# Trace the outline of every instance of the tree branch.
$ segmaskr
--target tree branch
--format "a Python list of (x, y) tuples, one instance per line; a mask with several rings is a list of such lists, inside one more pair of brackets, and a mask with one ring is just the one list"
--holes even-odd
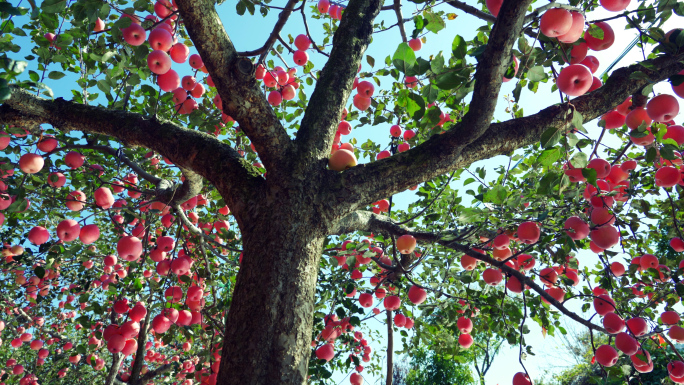
[[(454, 170), (466, 167), (476, 161), (503, 154), (509, 154), (517, 149), (537, 142), (545, 130), (551, 127), (566, 131), (571, 125), (571, 113), (573, 109), (583, 115), (585, 122), (593, 120), (615, 107), (629, 96), (641, 90), (644, 86), (662, 81), (684, 69), (684, 54), (663, 56), (614, 71), (605, 84), (597, 90), (574, 99), (568, 104), (551, 106), (530, 116), (492, 124), (482, 136), (466, 146), (461, 146), (461, 138), (464, 122), (459, 122), (444, 134), (435, 136), (408, 151), (372, 163), (359, 165), (341, 173), (329, 173), (326, 185), (331, 195), (330, 201), (338, 218), (379, 199), (402, 191), (417, 184)], [(630, 75), (637, 72), (645, 73), (645, 77), (631, 78)]]
[(396, 236), (407, 234), (414, 236), (418, 242), (425, 243), (436, 243), (448, 248), (461, 252), (479, 260), (487, 263), (500, 269), (505, 273), (515, 277), (536, 292), (562, 313), (579, 323), (589, 328), (605, 333), (608, 333), (605, 329), (586, 320), (575, 313), (569, 310), (560, 302), (556, 300), (534, 281), (517, 270), (487, 255), (472, 250), (469, 246), (458, 243), (453, 240), (453, 233), (438, 234), (438, 233), (414, 231), (404, 227), (391, 223), (388, 217), (383, 216), (367, 212), (357, 212), (346, 217), (345, 225), (344, 229), (349, 230), (353, 227), (359, 231), (364, 231), (379, 232)]
[(323, 68), (302, 120), (295, 142), (298, 151), (297, 160), (304, 170), (299, 170), (301, 174), (308, 173), (310, 165), (328, 157), (343, 108), (349, 97), (364, 52), (370, 42), (373, 31), (373, 22), (380, 10), (383, 1), (377, 0), (351, 0), (346, 8), (338, 28), (333, 38), (333, 46), (329, 59)]
[(74, 130), (105, 135), (116, 138), (127, 147), (142, 146), (151, 149), (173, 161), (177, 166), (195, 171), (206, 178), (217, 188), (229, 205), (236, 212), (254, 198), (265, 181), (255, 172), (253, 167), (232, 148), (210, 135), (197, 131), (184, 128), (171, 122), (146, 117), (139, 114), (93, 106), (87, 106), (62, 99), (48, 100), (37, 97), (18, 87), (12, 85), (12, 95), (0, 108), (0, 122), (21, 125), (31, 125), (48, 123), (61, 130), (66, 131)]
[(407, 37), (404, 25), (402, 13), (401, 8), (401, 0), (394, 0), (394, 8), (397, 18), (401, 36), (403, 42), (408, 42)]
[(527, 8), (534, 0), (526, 0), (518, 1), (508, 0), (503, 2), (499, 15), (498, 20), (493, 27), (485, 50), (479, 59), (474, 77), (475, 83), (472, 99), (467, 112), (461, 122), (458, 145), (467, 145), (481, 136), (488, 128), (493, 117), (503, 78), (512, 59), (512, 48), (521, 32)]
[(488, 22), (495, 23), (497, 18), (490, 14), (482, 11), (475, 7), (469, 5), (461, 1), (455, 0), (448, 0), (445, 2), (453, 7), (463, 11), (471, 15), (479, 18), (483, 20)]
[[(178, 0), (177, 5), (189, 35), (196, 47), (220, 94), (224, 113), (235, 119), (240, 125), (241, 130), (247, 135), (254, 145), (263, 163), (271, 176), (276, 176), (280, 168), (287, 169), (291, 155), (292, 144), (289, 137), (263, 92), (259, 87), (254, 76), (255, 67), (249, 59), (240, 57), (224, 28), (216, 11), (213, 0)], [(277, 26), (284, 24), (292, 9), (282, 11)], [(288, 9), (297, 1), (289, 0)], [(279, 33), (275, 33), (275, 39)]]
[(287, 21), (289, 17), (293, 11), (296, 4), (299, 0), (289, 0), (284, 8), (279, 15), (278, 20), (273, 29), (269, 37), (262, 47), (251, 51), (237, 52), (237, 55), (242, 56), (252, 56), (261, 55), (265, 53), (273, 46), (274, 42), (278, 39), (279, 35)]

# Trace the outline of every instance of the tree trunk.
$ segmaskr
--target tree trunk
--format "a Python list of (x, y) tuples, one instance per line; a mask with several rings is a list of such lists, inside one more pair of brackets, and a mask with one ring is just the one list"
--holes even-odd
[(250, 216), (257, 219), (240, 221), (243, 238), (243, 257), (227, 317), (221, 362), (217, 384), (222, 385), (302, 384), (306, 382), (311, 347), (315, 289), (325, 233), (319, 213), (304, 202), (303, 195), (314, 195), (309, 190), (292, 202), (287, 199), (271, 206), (267, 204), (256, 209), (261, 212)]

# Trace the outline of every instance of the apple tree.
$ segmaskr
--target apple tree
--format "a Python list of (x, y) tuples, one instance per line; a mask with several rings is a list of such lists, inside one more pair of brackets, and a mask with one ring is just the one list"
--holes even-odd
[[(676, 356), (666, 367), (671, 380), (684, 384), (684, 362), (672, 343), (684, 340), (677, 305), (680, 300), (683, 244), (682, 151), (684, 128), (675, 122), (684, 93), (684, 32), (664, 28), (667, 21), (682, 22), (684, 3), (671, 0), (467, 1), (290, 0), (278, 2), (190, 0), (27, 0), (29, 4), (0, 1), (2, 62), (0, 77), (0, 220), (3, 248), (0, 300), (3, 309), (1, 358), (6, 366), (1, 381), (10, 384), (283, 384), (328, 383), (333, 371), (348, 373), (351, 384), (361, 384), (366, 373), (392, 380), (393, 351), (434, 346), (452, 357), (475, 344), (478, 331), (520, 347), (520, 371), (510, 380), (516, 385), (531, 383), (524, 364), (534, 351), (524, 338), (534, 322), (547, 334), (562, 333), (561, 314), (593, 332), (610, 335), (607, 344), (591, 347), (605, 377), (622, 378), (621, 365), (630, 365), (632, 378), (655, 368), (648, 352), (663, 346)], [(598, 58), (626, 28), (638, 32), (642, 60), (597, 78)], [(270, 33), (265, 43), (248, 51), (235, 50), (240, 34), (228, 35), (219, 14), (238, 20), (259, 20)], [(447, 33), (461, 17), (474, 17), (480, 26), (471, 40)], [(381, 32), (395, 40), (392, 56), (374, 58), (371, 42)], [(520, 101), (537, 93), (557, 94), (534, 114), (525, 114)], [(415, 190), (407, 210), (392, 204), (394, 194)], [(497, 156), (509, 157), (499, 168), (469, 167)], [(503, 82), (516, 84), (506, 107), (499, 106)], [(358, 141), (359, 132), (382, 129), (381, 139)], [(366, 326), (372, 317), (386, 323), (387, 333)], [(434, 55), (421, 55), (421, 48), (446, 42)], [(387, 343), (387, 353), (377, 354), (369, 342)], [(586, 263), (581, 256), (595, 254), (597, 263)], [(493, 119), (504, 107), (511, 118)], [(285, 36), (286, 25), (298, 33)]]

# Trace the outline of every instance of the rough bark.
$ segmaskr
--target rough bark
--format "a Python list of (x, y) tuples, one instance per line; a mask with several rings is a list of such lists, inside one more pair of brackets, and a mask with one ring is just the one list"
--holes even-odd
[[(254, 76), (255, 67), (250, 60), (239, 56), (225, 30), (215, 9), (215, 2), (210, 0), (178, 0), (177, 5), (187, 30), (221, 96), (224, 113), (228, 114), (239, 123), (241, 129), (253, 143), (265, 167), (273, 176), (280, 166), (286, 169), (291, 153), (292, 144), (287, 133), (268, 102), (264, 93), (258, 85)], [(295, 3), (291, 1), (288, 5), (289, 9)]]
[(217, 385), (302, 384), (306, 382), (312, 334), (315, 289), (323, 243), (327, 231), (312, 203), (315, 192), (307, 187), (284, 186), (283, 190), (277, 191), (267, 197), (265, 204), (254, 219), (241, 227), (243, 238), (243, 257), (226, 322), (221, 363)]
[(304, 165), (325, 159), (329, 156), (330, 150), (344, 106), (351, 94), (353, 83), (364, 53), (371, 40), (371, 36), (373, 32), (373, 21), (379, 12), (382, 4), (382, 0), (351, 0), (345, 9), (338, 29), (333, 37), (333, 47), (329, 59), (322, 70), (316, 86), (309, 100), (295, 143), (298, 149), (299, 164)]

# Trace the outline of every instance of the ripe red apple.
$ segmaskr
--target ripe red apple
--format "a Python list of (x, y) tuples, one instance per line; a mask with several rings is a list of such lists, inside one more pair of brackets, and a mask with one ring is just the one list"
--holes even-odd
[(635, 317), (630, 319), (626, 321), (626, 326), (628, 330), (632, 334), (637, 337), (647, 334), (649, 330), (648, 325), (644, 319), (639, 317)]
[(465, 270), (469, 271), (473, 270), (477, 266), (478, 260), (465, 254), (461, 256), (461, 262), (460, 260), (461, 265)]
[(465, 334), (469, 334), (472, 330), (473, 328), (473, 324), (472, 320), (466, 317), (462, 316), (458, 318), (457, 323), (457, 327), (461, 333)]
[(361, 306), (367, 308), (372, 306), (373, 304), (373, 298), (372, 294), (368, 293), (361, 293), (359, 297), (359, 302)]
[(625, 321), (620, 316), (615, 313), (609, 313), (604, 316), (602, 321), (605, 329), (611, 334), (615, 334), (619, 333), (623, 331), (625, 327)]
[(622, 276), (625, 272), (625, 268), (623, 264), (619, 262), (613, 262), (610, 267), (611, 270), (613, 274), (617, 277), (618, 277)]
[(121, 237), (117, 244), (117, 251), (120, 257), (125, 260), (130, 261), (134, 261), (138, 259), (142, 254), (143, 250), (142, 242), (137, 237), (131, 236), (125, 236)]
[(585, 238), (589, 235), (590, 228), (580, 217), (574, 216), (567, 219), (564, 224), (564, 228), (569, 237), (575, 240), (581, 240)]
[(561, 8), (553, 8), (546, 11), (542, 16), (539, 23), (540, 29), (543, 34), (548, 37), (555, 37), (563, 35), (569, 32), (573, 24), (573, 17), (569, 11)]
[(668, 325), (675, 325), (679, 323), (680, 319), (679, 313), (678, 313), (674, 311), (666, 311), (662, 313), (660, 318), (663, 324)]
[(649, 117), (656, 122), (668, 122), (678, 115), (679, 109), (679, 105), (677, 100), (674, 96), (666, 94), (662, 94), (653, 98), (647, 103), (646, 110)]
[(83, 209), (86, 198), (85, 194), (79, 190), (70, 192), (66, 199), (66, 205), (69, 210), (74, 211), (79, 211)]
[(358, 94), (354, 96), (353, 101), (354, 106), (360, 110), (363, 111), (367, 110), (370, 107), (371, 103), (371, 99), (360, 94)]
[(309, 59), (308, 53), (302, 50), (298, 50), (294, 52), (293, 56), (293, 60), (296, 64), (300, 66), (304, 66), (308, 63)]
[(579, 12), (571, 11), (572, 19), (572, 24), (568, 32), (557, 37), (558, 40), (563, 43), (570, 44), (575, 43), (582, 35), (584, 29), (585, 19), (583, 15)]
[(604, 35), (602, 39), (597, 38), (591, 35), (588, 31), (584, 33), (584, 38), (589, 48), (595, 51), (599, 51), (607, 49), (613, 44), (615, 39), (615, 35), (613, 30), (610, 25), (605, 22), (598, 22), (593, 24), (603, 30)]
[(65, 164), (72, 169), (76, 169), (80, 167), (84, 164), (85, 160), (84, 156), (81, 154), (77, 152), (72, 151), (67, 153), (64, 159)]
[(619, 128), (623, 126), (625, 122), (625, 116), (614, 110), (602, 115), (601, 119), (605, 124), (605, 129), (614, 129)]
[(29, 241), (35, 245), (40, 245), (45, 243), (50, 237), (49, 233), (47, 229), (41, 226), (35, 226), (29, 231), (28, 236)]
[(408, 297), (411, 302), (416, 305), (418, 305), (422, 303), (426, 300), (427, 296), (427, 292), (422, 288), (418, 286), (414, 285), (409, 289), (408, 293)]
[(165, 52), (161, 50), (155, 50), (148, 54), (147, 61), (149, 69), (154, 73), (160, 75), (164, 74), (170, 70), (171, 68), (172, 61), (169, 55)]
[(189, 57), (189, 63), (192, 68), (196, 69), (200, 69), (205, 66), (199, 54), (194, 54)]
[(44, 164), (44, 159), (38, 154), (29, 153), (21, 156), (19, 160), (19, 168), (27, 174), (34, 174), (39, 172), (43, 168)]
[(590, 56), (586, 56), (584, 60), (579, 63), (589, 68), (593, 75), (597, 71), (600, 65), (599, 61), (598, 60), (595, 56), (589, 55)]
[(165, 52), (169, 51), (173, 44), (173, 38), (171, 34), (166, 30), (162, 28), (157, 28), (149, 33), (148, 40), (150, 47), (154, 50), (159, 50)]
[(397, 296), (394, 295), (390, 296), (384, 297), (383, 304), (386, 310), (391, 310), (389, 311), (397, 310), (401, 305), (401, 299)]
[(462, 348), (467, 349), (473, 345), (474, 341), (470, 334), (461, 334), (458, 339), (459, 344)]
[(594, 308), (599, 316), (604, 316), (609, 313), (615, 311), (615, 302), (606, 294), (601, 294), (594, 298), (593, 302)]
[(614, 12), (619, 12), (625, 10), (629, 4), (631, 0), (600, 0), (599, 2), (602, 7), (609, 11)]
[(79, 238), (82, 243), (87, 244), (91, 244), (95, 242), (99, 238), (100, 234), (99, 227), (94, 224), (90, 224), (82, 227), (79, 234)]
[(512, 385), (532, 385), (532, 382), (527, 375), (527, 374), (520, 372), (519, 372), (515, 374), (513, 378)]
[[(159, 75), (157, 78), (157, 83), (163, 92), (170, 92), (180, 87), (180, 78), (176, 71), (171, 69), (167, 69), (164, 73)], [(183, 103), (191, 103), (195, 101), (191, 99), (186, 99)], [(169, 65), (170, 67), (170, 60)]]
[(328, 164), (329, 168), (334, 171), (343, 171), (349, 168), (356, 166), (357, 162), (356, 158), (353, 152), (341, 149), (336, 151), (330, 156)]
[(489, 11), (493, 16), (497, 17), (501, 7), (503, 3), (503, 0), (485, 0), (486, 6)]
[(413, 51), (419, 51), (422, 47), (422, 41), (420, 38), (416, 38), (408, 41), (408, 45), (410, 46)]
[(57, 146), (59, 142), (55, 139), (51, 137), (47, 136), (45, 136), (38, 142), (37, 147), (40, 151), (45, 152), (50, 152), (54, 150)]
[(682, 181), (682, 175), (680, 172), (680, 170), (675, 167), (665, 166), (667, 167), (662, 167), (656, 171), (655, 176), (655, 184), (660, 187), (664, 187), (667, 188), (675, 186)]
[(598, 363), (606, 367), (610, 367), (614, 366), (617, 362), (619, 357), (617, 352), (612, 346), (608, 345), (602, 345), (596, 349), (595, 354), (596, 359)]
[(537, 222), (524, 222), (519, 225), (517, 232), (520, 243), (531, 244), (535, 243), (539, 240), (540, 234), (540, 228)]
[(169, 54), (172, 60), (177, 63), (184, 63), (187, 59), (190, 51), (188, 47), (184, 44), (179, 42), (173, 45), (170, 50)]
[(56, 230), (58, 238), (64, 242), (70, 242), (78, 238), (81, 228), (77, 221), (71, 219), (67, 219), (60, 222), (57, 227)]
[(680, 238), (675, 237), (670, 240), (669, 244), (672, 249), (677, 252), (683, 252), (684, 250), (684, 241)]
[(678, 146), (682, 146), (684, 143), (684, 127), (680, 125), (672, 125), (667, 127), (667, 132), (664, 134), (663, 139), (672, 139), (676, 142)]
[(610, 225), (605, 225), (595, 229), (591, 231), (590, 236), (592, 241), (599, 247), (605, 250), (615, 245), (619, 242), (620, 236), (619, 231), (614, 226)]
[(579, 96), (585, 94), (591, 88), (593, 81), (593, 77), (591, 71), (586, 66), (579, 64), (573, 64), (562, 69), (559, 74), (557, 80), (558, 89), (562, 92), (570, 96)]
[(121, 30), (124, 39), (129, 45), (136, 46), (140, 46), (145, 42), (146, 38), (146, 31), (142, 26), (138, 24), (133, 23), (129, 26)]
[(679, 343), (683, 343), (684, 341), (684, 328), (681, 327), (677, 325), (672, 325), (674, 326), (671, 326), (668, 332), (668, 336), (676, 342)]
[(558, 279), (558, 275), (554, 268), (550, 267), (549, 267), (542, 269), (539, 274), (540, 278), (542, 282), (545, 286), (550, 287), (555, 285)]
[(503, 276), (500, 270), (491, 268), (488, 268), (483, 272), (482, 277), (485, 283), (489, 285), (494, 286), (498, 285), (503, 279)]
[(571, 54), (570, 64), (578, 64), (583, 60), (586, 58), (588, 51), (588, 47), (586, 43), (585, 42), (581, 42), (581, 43), (574, 45), (572, 49), (571, 48), (570, 56)]

